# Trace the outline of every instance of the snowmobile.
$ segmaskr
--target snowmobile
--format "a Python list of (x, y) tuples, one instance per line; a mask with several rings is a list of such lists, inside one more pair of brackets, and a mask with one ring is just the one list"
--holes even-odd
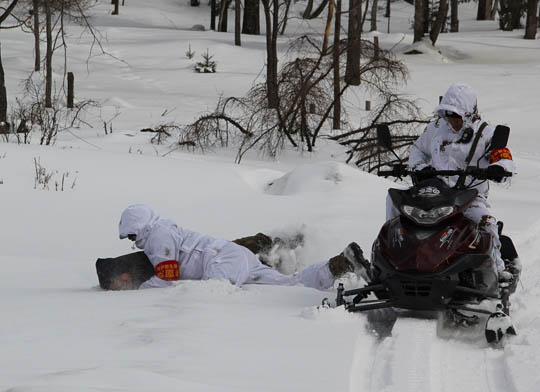
[[(368, 284), (364, 287), (347, 290), (340, 284), (337, 291), (336, 306), (344, 305), (351, 312), (388, 308), (394, 308), (418, 311), (440, 311), (455, 324), (466, 325), (478, 324), (480, 319), (476, 314), (488, 314), (484, 335), (489, 343), (499, 343), (505, 334), (517, 334), (509, 317), (510, 304), (509, 297), (515, 290), (519, 279), (520, 267), (518, 256), (511, 239), (502, 234), (502, 222), (498, 223), (502, 246), (501, 253), (507, 269), (513, 275), (509, 281), (500, 282), (493, 255), (494, 244), (490, 234), (479, 229), (477, 225), (462, 214), (476, 198), (478, 191), (465, 185), (465, 179), (490, 180), (489, 173), (486, 169), (471, 166), (461, 170), (432, 170), (432, 178), (421, 181), (417, 172), (400, 163), (387, 171), (379, 171), (378, 176), (402, 178), (409, 175), (414, 183), (408, 190), (389, 189), (389, 194), (394, 205), (400, 212), (399, 216), (385, 223), (373, 244), (371, 261), (361, 258)], [(501, 126), (495, 131), (491, 144), (491, 149), (504, 148), (507, 144), (509, 129)], [(377, 128), (378, 144), (396, 154), (392, 149), (389, 128), (383, 125)], [(496, 311), (474, 306), (485, 300), (496, 301)], [(450, 187), (438, 177), (443, 176), (459, 176), (456, 186)], [(505, 172), (506, 177), (512, 173)]]

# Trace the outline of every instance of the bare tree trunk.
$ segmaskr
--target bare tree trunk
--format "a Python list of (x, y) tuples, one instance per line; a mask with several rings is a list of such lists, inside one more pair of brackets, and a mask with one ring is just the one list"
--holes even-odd
[(478, 0), (477, 15), (476, 21), (477, 20), (486, 20), (486, 14), (487, 4), (489, 0)]
[(304, 19), (310, 18), (308, 17), (310, 16), (313, 6), (313, 1), (315, 0), (308, 0), (308, 3), (304, 12), (302, 16), (303, 18)]
[(424, 27), (424, 34), (429, 34), (430, 30), (432, 12), (431, 8), (431, 4), (432, 0), (423, 0), (424, 11), (423, 15)]
[(451, 0), (451, 23), (450, 32), (459, 32), (459, 28), (458, 7), (458, 0)]
[(341, 129), (341, 102), (340, 79), (340, 66), (339, 62), (340, 52), (340, 41), (341, 19), (341, 0), (336, 0), (334, 42), (333, 47), (333, 66), (334, 70), (333, 74), (334, 80), (333, 79), (334, 87), (334, 100), (333, 123), (333, 129)]
[(370, 31), (376, 31), (377, 29), (377, 14), (378, 0), (373, 0), (372, 6), (371, 9), (371, 22)]
[[(360, 32), (364, 31), (363, 30), (363, 28), (366, 18), (369, 6), (369, 0), (366, 0), (365, 3), (365, 8), (363, 12), (363, 16), (361, 17)], [(360, 13), (362, 13), (362, 10), (360, 5)]]
[(286, 0), (286, 8), (284, 14), (284, 16), (282, 22), (282, 27), (280, 33), (280, 35), (283, 35), (285, 31), (287, 24), (289, 12), (290, 10), (291, 0)]
[(494, 0), (494, 3), (489, 16), (489, 20), (495, 20), (495, 18), (498, 8), (499, 0)]
[(514, 0), (511, 2), (512, 6), (512, 28), (514, 29), (518, 29), (522, 28), (521, 21), (521, 19), (522, 5), (520, 0)]
[(0, 134), (8, 133), (9, 129), (7, 125), (7, 92), (5, 84), (5, 77), (1, 54), (1, 45), (0, 47)]
[(391, 13), (391, 7), (390, 0), (387, 0), (386, 7), (385, 15), (383, 15), (387, 18), (389, 18)]
[(52, 69), (53, 49), (52, 26), (52, 12), (48, 0), (43, 4), (45, 5), (46, 21), (46, 64), (45, 87), (45, 107), (49, 108), (52, 107)]
[(310, 19), (314, 19), (318, 17), (324, 10), (329, 2), (329, 0), (323, 0), (317, 9), (310, 15), (305, 18)]
[(538, 22), (536, 13), (538, 8), (538, 0), (528, 0), (527, 5), (527, 13), (526, 30), (524, 38), (527, 39), (536, 39), (536, 34), (537, 26)]
[(273, 10), (270, 10), (270, 0), (262, 0), (265, 14), (266, 28), (267, 66), (267, 85), (268, 107), (271, 108), (277, 109), (279, 103), (277, 75), (277, 67), (278, 63), (277, 54), (277, 41), (279, 10), (279, 5), (278, 0), (272, 0)]
[(430, 38), (433, 46), (435, 44), (442, 29), (444, 22), (446, 19), (448, 11), (448, 0), (440, 0), (438, 14), (435, 22), (430, 33)]
[(260, 33), (259, 5), (259, 0), (245, 0), (244, 7), (244, 14), (243, 19), (242, 34), (257, 35), (261, 34)]
[(216, 15), (216, 0), (211, 0), (210, 4), (211, 8), (211, 18), (210, 29), (215, 31), (216, 29), (215, 23)]
[(334, 12), (334, 0), (330, 0), (328, 10), (327, 22), (326, 24), (324, 36), (323, 40), (322, 51), (323, 54), (326, 54), (327, 50), (328, 50), (329, 36), (331, 29), (331, 24)]
[(235, 0), (235, 45), (237, 46), (241, 46), (241, 1), (239, 0)]
[(114, 8), (113, 13), (112, 11), (112, 15), (119, 15), (119, 0), (113, 0)]
[(494, 4), (493, 0), (486, 0), (484, 14), (484, 19), (482, 20), (489, 20), (492, 10)]
[(347, 50), (347, 57), (345, 77), (345, 82), (351, 85), (355, 85), (356, 86), (360, 84), (360, 67), (361, 45), (361, 21), (362, 17), (361, 0), (349, 0), (349, 10)]
[(33, 0), (33, 19), (34, 23), (33, 26), (34, 40), (35, 58), (34, 71), (39, 73), (40, 69), (40, 50), (39, 17), (39, 0)]
[(414, 28), (414, 37), (413, 42), (418, 42), (422, 40), (424, 36), (424, 1), (428, 0), (415, 0)]
[[(7, 91), (5, 85), (5, 74), (2, 63), (1, 52), (0, 53), (0, 133), (8, 133), (9, 129), (7, 122)], [(6, 20), (13, 10), (18, 2), (18, 0), (13, 0), (7, 8), (3, 10), (3, 12), (0, 16), (0, 25)]]
[(218, 25), (218, 31), (221, 32), (227, 32), (228, 26), (228, 9), (231, 0), (222, 0)]

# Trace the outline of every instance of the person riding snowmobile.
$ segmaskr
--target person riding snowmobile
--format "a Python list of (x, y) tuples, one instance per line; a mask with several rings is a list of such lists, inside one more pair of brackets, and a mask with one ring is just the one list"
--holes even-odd
[(117, 258), (97, 259), (96, 266), (100, 286), (105, 289), (116, 290), (138, 289), (169, 286), (174, 281), (188, 279), (193, 280), (224, 279), (239, 287), (245, 284), (303, 285), (309, 287), (322, 290), (332, 287), (336, 279), (348, 272), (354, 272), (360, 269), (361, 249), (356, 243), (349, 244), (342, 253), (330, 259), (310, 265), (293, 275), (285, 275), (262, 263), (256, 254), (265, 248), (272, 245), (272, 239), (262, 233), (232, 241), (201, 234), (178, 226), (171, 220), (161, 218), (151, 207), (141, 204), (134, 204), (125, 209), (121, 216), (119, 227), (119, 239), (128, 238), (144, 251), (121, 256)]
[[(409, 165), (410, 170), (421, 170), (418, 181), (433, 177), (432, 170), (445, 170), (464, 169), (468, 166), (477, 166), (481, 168), (488, 168), (491, 178), (495, 178), (495, 182), (503, 182), (509, 180), (502, 175), (506, 171), (515, 174), (515, 166), (510, 150), (505, 148), (490, 151), (490, 143), (496, 127), (482, 121), (478, 112), (476, 93), (471, 87), (463, 83), (456, 83), (451, 85), (434, 111), (438, 117), (429, 123), (425, 130), (410, 148)], [(511, 279), (513, 275), (505, 271), (505, 266), (500, 253), (501, 244), (499, 238), (497, 220), (490, 214), (488, 201), (489, 183), (485, 180), (476, 180), (468, 176), (464, 183), (478, 189), (478, 197), (463, 214), (492, 236), (495, 246), (495, 255), (496, 266), (501, 279)], [(387, 197), (387, 220), (397, 216), (398, 212)], [(458, 180), (458, 176), (439, 178), (450, 186), (454, 186)]]

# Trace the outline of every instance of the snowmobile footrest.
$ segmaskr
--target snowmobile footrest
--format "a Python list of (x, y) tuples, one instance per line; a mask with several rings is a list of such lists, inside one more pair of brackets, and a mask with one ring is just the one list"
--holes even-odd
[(349, 290), (343, 292), (343, 296), (348, 296), (362, 294), (367, 294), (371, 292), (376, 290), (380, 290), (384, 289), (383, 285), (379, 284), (375, 285), (369, 285), (362, 288), (355, 289)]
[(488, 310), (472, 308), (465, 306), (457, 306), (451, 305), (447, 307), (452, 310), (466, 311), (476, 313), (478, 313), (490, 315), (492, 314), (492, 312)]
[(458, 285), (455, 289), (456, 291), (480, 296), (487, 298), (501, 299), (500, 298), (500, 296), (488, 293), (484, 291)]
[(356, 305), (348, 305), (347, 310), (351, 312), (364, 311), (373, 310), (377, 309), (390, 308), (394, 306), (396, 304), (392, 301), (375, 301), (371, 302), (367, 302)]

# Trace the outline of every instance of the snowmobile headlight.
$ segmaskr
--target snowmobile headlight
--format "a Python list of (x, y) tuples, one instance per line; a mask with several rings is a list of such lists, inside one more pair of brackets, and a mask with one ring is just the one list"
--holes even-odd
[(438, 207), (427, 211), (413, 206), (404, 205), (402, 208), (403, 213), (414, 221), (419, 224), (430, 225), (436, 224), (445, 218), (453, 214), (455, 208), (451, 206)]

